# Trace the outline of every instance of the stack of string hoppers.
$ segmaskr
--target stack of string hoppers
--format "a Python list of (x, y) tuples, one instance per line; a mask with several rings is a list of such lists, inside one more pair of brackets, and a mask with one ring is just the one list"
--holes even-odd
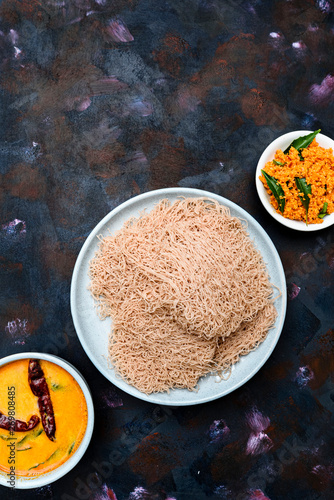
[(273, 290), (262, 258), (239, 219), (230, 215), (229, 209), (213, 200), (202, 198), (184, 198), (171, 204), (163, 199), (150, 213), (144, 213), (137, 219), (131, 219), (115, 234), (100, 238), (99, 249), (90, 263), (90, 290), (96, 302), (101, 320), (111, 315), (112, 323), (109, 345), (110, 358), (117, 373), (129, 383), (145, 393), (168, 391), (173, 388), (195, 389), (200, 377), (213, 372), (225, 377), (241, 356), (256, 348), (265, 338), (277, 315), (272, 298)]

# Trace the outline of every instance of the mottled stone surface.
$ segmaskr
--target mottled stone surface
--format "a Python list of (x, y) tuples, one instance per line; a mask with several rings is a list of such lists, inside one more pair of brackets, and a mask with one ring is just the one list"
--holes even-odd
[[(77, 467), (61, 480), (39, 490), (15, 491), (0, 487), (0, 499), (185, 500), (223, 499), (315, 500), (332, 498), (334, 476), (333, 445), (333, 355), (334, 237), (332, 228), (310, 234), (294, 233), (274, 221), (263, 209), (255, 191), (254, 176), (257, 161), (264, 148), (276, 137), (291, 130), (321, 128), (324, 134), (334, 138), (334, 4), (332, 0), (150, 0), (2, 0), (0, 7), (0, 282), (0, 355), (37, 350), (57, 354), (74, 364), (90, 383), (96, 409), (96, 425), (92, 443)], [(187, 408), (161, 408), (128, 396), (104, 379), (86, 356), (72, 325), (69, 301), (70, 280), (75, 260), (86, 237), (104, 215), (128, 198), (150, 190), (171, 186), (196, 187), (230, 198), (255, 217), (270, 235), (280, 254), (286, 273), (289, 301), (285, 325), (277, 347), (268, 362), (245, 386), (216, 402)]]

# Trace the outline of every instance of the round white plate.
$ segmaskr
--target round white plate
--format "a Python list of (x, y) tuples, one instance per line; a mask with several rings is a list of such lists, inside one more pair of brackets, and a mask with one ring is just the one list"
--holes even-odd
[[(244, 210), (232, 202), (218, 195), (202, 190), (187, 188), (167, 188), (142, 194), (127, 201), (116, 208), (103, 218), (91, 233), (85, 242), (79, 254), (74, 268), (71, 286), (71, 310), (75, 328), (80, 341), (88, 356), (101, 373), (116, 386), (135, 397), (157, 404), (172, 406), (182, 406), (203, 403), (219, 398), (238, 388), (254, 376), (270, 356), (279, 338), (284, 323), (287, 298), (285, 277), (283, 267), (276, 249), (267, 234), (257, 221)], [(266, 340), (254, 351), (243, 357), (233, 368), (229, 379), (220, 381), (217, 376), (213, 375), (200, 379), (197, 392), (184, 389), (175, 389), (167, 393), (159, 393), (146, 395), (127, 383), (116, 375), (108, 359), (108, 338), (112, 324), (110, 317), (102, 322), (97, 316), (93, 299), (87, 288), (89, 284), (88, 270), (90, 262), (98, 248), (98, 235), (107, 235), (120, 229), (125, 221), (134, 216), (138, 217), (145, 208), (148, 213), (160, 200), (168, 198), (173, 203), (179, 197), (209, 197), (230, 208), (231, 216), (236, 216), (246, 221), (249, 234), (255, 245), (261, 253), (267, 266), (271, 281), (281, 292), (281, 296), (274, 302), (279, 313), (273, 329), (271, 329)]]
[[(259, 178), (261, 174), (261, 169), (263, 169), (268, 161), (274, 159), (276, 151), (280, 149), (283, 151), (290, 145), (292, 141), (300, 137), (312, 133), (312, 131), (304, 130), (300, 130), (287, 133), (277, 138), (265, 149), (260, 158), (256, 169), (255, 182), (257, 191), (260, 199), (264, 207), (272, 217), (282, 224), (294, 230), (309, 232), (317, 231), (328, 227), (334, 224), (334, 213), (325, 216), (322, 223), (318, 224), (307, 224), (302, 221), (292, 220), (285, 217), (276, 211), (270, 202), (270, 197), (264, 187), (262, 182)], [(319, 145), (327, 149), (332, 148), (334, 152), (334, 140), (320, 133), (316, 134), (316, 140)]]

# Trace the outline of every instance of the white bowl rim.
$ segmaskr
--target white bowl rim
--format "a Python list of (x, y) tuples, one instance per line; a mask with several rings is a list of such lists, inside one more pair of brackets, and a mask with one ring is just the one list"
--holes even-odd
[[(280, 136), (270, 143), (265, 149), (259, 159), (256, 170), (255, 179), (256, 188), (260, 199), (264, 207), (271, 216), (283, 225), (291, 229), (300, 231), (309, 232), (317, 231), (328, 227), (334, 224), (334, 212), (324, 218), (322, 223), (318, 224), (311, 224), (307, 225), (302, 221), (298, 221), (285, 218), (274, 209), (270, 202), (270, 198), (259, 177), (261, 175), (261, 171), (267, 162), (274, 158), (275, 152), (279, 149), (284, 150), (295, 139), (303, 135), (311, 134), (313, 131), (308, 130), (295, 130)], [(316, 139), (321, 146), (334, 149), (334, 140), (320, 132), (316, 135)]]
[[(26, 489), (42, 487), (51, 483), (61, 478), (76, 466), (86, 451), (92, 436), (94, 425), (94, 408), (91, 393), (88, 385), (86, 381), (79, 371), (69, 362), (55, 355), (41, 352), (22, 352), (9, 355), (0, 359), (0, 367), (8, 364), (12, 362), (24, 359), (33, 358), (47, 361), (56, 364), (66, 370), (76, 381), (79, 385), (84, 395), (87, 406), (87, 425), (85, 433), (79, 447), (69, 459), (57, 468), (47, 473), (34, 477), (16, 476), (14, 489)], [(12, 488), (8, 481), (7, 475), (0, 470), (0, 485)]]

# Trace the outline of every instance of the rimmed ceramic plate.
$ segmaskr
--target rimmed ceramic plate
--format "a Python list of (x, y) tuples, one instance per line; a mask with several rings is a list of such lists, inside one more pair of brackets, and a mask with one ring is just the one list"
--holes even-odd
[[(267, 162), (274, 159), (276, 151), (280, 149), (283, 151), (290, 145), (292, 141), (298, 138), (312, 133), (314, 131), (302, 130), (287, 133), (274, 140), (263, 152), (258, 162), (255, 179), (256, 188), (260, 199), (264, 207), (273, 218), (283, 225), (291, 229), (306, 232), (312, 232), (324, 229), (334, 224), (334, 213), (325, 216), (322, 223), (318, 224), (307, 224), (302, 221), (292, 220), (285, 217), (276, 211), (270, 202), (270, 198), (260, 179), (261, 171)], [(327, 149), (332, 148), (334, 152), (334, 140), (320, 133), (316, 134), (316, 140), (319, 145)]]
[[(49, 472), (34, 476), (15, 476), (15, 473), (11, 474), (0, 471), (0, 485), (8, 487), (12, 489), (24, 489), (39, 488), (49, 484), (61, 478), (75, 467), (81, 459), (86, 451), (92, 436), (94, 425), (94, 410), (92, 396), (88, 384), (78, 370), (71, 364), (67, 361), (55, 355), (38, 352), (21, 352), (0, 359), (0, 367), (4, 366), (13, 362), (20, 360), (33, 358), (50, 362), (59, 366), (69, 373), (73, 377), (80, 387), (84, 396), (87, 406), (87, 426), (82, 440), (78, 448), (71, 457), (58, 467)], [(15, 463), (15, 456), (18, 450), (14, 454), (14, 465)], [(2, 494), (1, 498), (5, 498)]]
[[(157, 404), (172, 406), (184, 406), (208, 402), (228, 394), (241, 386), (254, 376), (267, 360), (275, 347), (281, 333), (285, 317), (287, 299), (286, 294), (286, 285), (283, 267), (276, 249), (268, 235), (252, 216), (231, 201), (210, 192), (188, 188), (168, 188), (144, 193), (129, 200), (117, 207), (102, 219), (91, 233), (85, 242), (79, 254), (74, 268), (71, 286), (71, 310), (75, 328), (82, 346), (93, 363), (108, 380), (127, 393), (140, 399)], [(255, 245), (262, 255), (267, 266), (271, 281), (282, 293), (275, 303), (278, 312), (278, 316), (273, 329), (271, 329), (266, 340), (254, 351), (243, 357), (233, 368), (229, 379), (220, 381), (216, 375), (207, 376), (200, 379), (197, 392), (184, 389), (176, 389), (169, 392), (146, 395), (127, 383), (116, 375), (108, 359), (108, 337), (113, 324), (109, 318), (103, 321), (98, 318), (94, 305), (94, 301), (87, 288), (89, 284), (88, 270), (90, 262), (98, 248), (98, 235), (108, 235), (120, 229), (130, 217), (137, 217), (145, 208), (148, 213), (160, 200), (168, 198), (172, 203), (180, 197), (209, 197), (228, 207), (232, 215), (244, 220), (249, 234)]]

